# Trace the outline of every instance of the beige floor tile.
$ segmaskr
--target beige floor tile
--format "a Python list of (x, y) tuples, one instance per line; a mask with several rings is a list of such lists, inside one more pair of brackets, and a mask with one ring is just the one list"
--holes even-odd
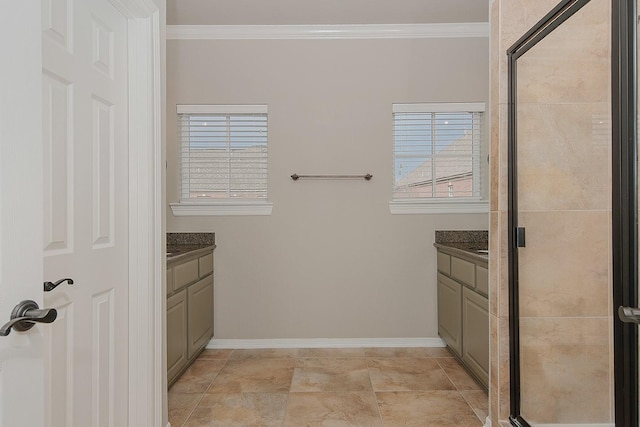
[(431, 348), (426, 348), (427, 352), (429, 355), (429, 357), (446, 358), (451, 358), (455, 357), (447, 347), (433, 347)]
[(370, 392), (339, 392), (337, 393), (290, 393), (284, 425), (286, 427), (298, 427), (305, 426), (312, 427), (325, 426), (329, 427), (382, 426), (374, 394)]
[(198, 356), (198, 360), (224, 359), (224, 360), (228, 359), (234, 350), (230, 349), (206, 349)]
[(295, 368), (291, 387), (291, 392), (323, 392), (356, 391), (372, 390), (366, 359), (360, 358), (313, 358), (311, 359), (302, 359), (304, 366)]
[(168, 413), (169, 421), (173, 427), (182, 427), (183, 425), (202, 397), (202, 393), (181, 393), (170, 391), (168, 394)]
[(235, 349), (229, 358), (234, 359), (279, 359), (294, 358), (298, 357), (299, 349)]
[(365, 357), (365, 350), (362, 348), (308, 348), (304, 349), (299, 349), (299, 357), (308, 358), (322, 358), (326, 357), (331, 358), (364, 357)]
[(182, 393), (204, 393), (220, 370), (222, 369), (226, 362), (225, 360), (203, 360), (197, 359), (174, 384), (171, 388), (170, 391)]
[(184, 427), (218, 426), (223, 427), (233, 427), (256, 426), (270, 427), (281, 426), (283, 422), (287, 403), (288, 393), (215, 393), (206, 395), (198, 405)]
[(351, 426), (401, 426), (440, 427), (451, 426), (480, 427), (488, 412), (486, 395), (446, 348), (360, 348), (356, 349), (268, 349), (246, 350), (205, 350), (169, 391), (169, 416), (172, 427), (225, 426)]
[(378, 403), (383, 422), (386, 427), (404, 426), (419, 427), (457, 427), (461, 426), (468, 427), (479, 427), (483, 425), (458, 391), (452, 391), (437, 390), (433, 391), (407, 392), (388, 392), (376, 393)]
[(474, 411), (480, 420), (484, 422), (484, 421), (488, 415), (488, 397), (487, 393), (483, 390), (466, 390), (461, 392), (463, 397)]
[(482, 388), (464, 368), (460, 364), (456, 359), (448, 358), (439, 358), (435, 359), (444, 370), (446, 374), (458, 390), (482, 390)]
[(378, 348), (365, 348), (364, 350), (365, 356), (370, 357), (380, 358), (397, 357), (410, 357), (419, 358), (432, 357), (428, 351), (432, 349), (422, 347), (410, 348), (376, 347)]
[(236, 360), (230, 359), (215, 379), (209, 390), (210, 393), (265, 392), (284, 392), (289, 391), (296, 361), (293, 359), (244, 359)]
[(379, 358), (377, 359), (370, 359), (368, 362), (371, 381), (375, 391), (407, 391), (430, 390), (454, 390), (455, 388), (435, 359), (427, 358)]

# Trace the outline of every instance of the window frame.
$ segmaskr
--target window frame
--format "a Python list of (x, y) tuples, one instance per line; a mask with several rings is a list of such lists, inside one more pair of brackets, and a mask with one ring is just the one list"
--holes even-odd
[(473, 102), (471, 103), (392, 103), (392, 126), (395, 126), (395, 113), (418, 113), (422, 114), (445, 113), (482, 113), (479, 143), (477, 148), (479, 152), (479, 161), (473, 166), (478, 168), (473, 177), (480, 176), (479, 196), (459, 197), (429, 197), (395, 198), (396, 186), (395, 164), (396, 158), (396, 145), (395, 134), (392, 130), (393, 175), (392, 180), (392, 194), (389, 206), (391, 214), (460, 213), (489, 213), (489, 204), (487, 199), (483, 197), (486, 185), (482, 178), (486, 175), (486, 170), (483, 166), (482, 155), (486, 136), (484, 126), (487, 121), (484, 102)]
[[(267, 154), (267, 188), (266, 199), (235, 199), (231, 198), (207, 199), (183, 198), (183, 191), (182, 186), (185, 171), (180, 167), (179, 176), (180, 190), (179, 188), (180, 199), (179, 203), (169, 203), (174, 216), (210, 216), (223, 215), (227, 216), (246, 215), (271, 215), (273, 204), (269, 201), (268, 186), (268, 151)], [(175, 106), (178, 119), (181, 114), (202, 114), (223, 115), (246, 114), (262, 114), (266, 115), (268, 127), (268, 105), (264, 104), (238, 105), (179, 105)], [(182, 142), (181, 138), (178, 142), (180, 152), (178, 158), (182, 166)], [(180, 122), (177, 127), (180, 132)]]

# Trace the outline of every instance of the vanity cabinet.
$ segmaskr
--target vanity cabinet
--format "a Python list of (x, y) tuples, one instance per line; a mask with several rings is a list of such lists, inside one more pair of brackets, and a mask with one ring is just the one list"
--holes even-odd
[(489, 343), (488, 278), (487, 259), (457, 252), (447, 252), (446, 248), (438, 248), (437, 258), (438, 272), (437, 278), (438, 306), (438, 333), (461, 362), (484, 386), (488, 387), (489, 369)]
[(213, 273), (214, 267), (212, 250), (199, 250), (182, 256), (178, 259), (174, 260), (169, 259), (167, 263), (167, 313), (166, 317), (167, 327), (167, 378), (170, 387), (195, 359), (213, 336), (213, 307), (214, 301), (213, 284)]
[(440, 336), (446, 341), (448, 346), (457, 354), (462, 354), (462, 285), (440, 273), (438, 275), (438, 331)]
[(167, 299), (167, 313), (166, 317), (167, 333), (167, 377), (170, 385), (174, 381), (187, 365), (188, 361), (187, 346), (187, 306), (186, 291), (182, 291), (168, 298)]

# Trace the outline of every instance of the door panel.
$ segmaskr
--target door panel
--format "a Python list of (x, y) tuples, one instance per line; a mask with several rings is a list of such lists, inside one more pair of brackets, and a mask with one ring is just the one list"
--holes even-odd
[(46, 280), (54, 281), (64, 277), (74, 278), (74, 285), (64, 284), (45, 294), (44, 305), (59, 309), (60, 317), (51, 327), (47, 336), (46, 417), (48, 426), (118, 426), (127, 424), (128, 347), (128, 139), (127, 20), (106, 0), (56, 0), (45, 3), (43, 18), (43, 65), (44, 201), (44, 272)]
[[(510, 114), (511, 138), (511, 234), (516, 247), (511, 249), (511, 311), (517, 319), (512, 319), (514, 377), (512, 417), (530, 426), (587, 424), (602, 426), (614, 426), (613, 364), (612, 254), (611, 55), (611, 2), (607, 0), (581, 0), (562, 2), (509, 50), (511, 60), (510, 95), (514, 107)], [(517, 229), (523, 230), (524, 238), (516, 241)]]
[[(0, 323), (7, 322), (14, 306), (21, 300), (30, 299), (42, 304), (42, 181), (42, 130), (40, 119), (42, 114), (40, 8), (40, 1), (0, 1), (0, 51), (2, 55), (0, 70)], [(44, 425), (43, 402), (44, 398), (43, 365), (44, 344), (41, 331), (52, 325), (38, 325), (24, 334), (11, 333), (5, 337), (0, 337), (0, 427)]]

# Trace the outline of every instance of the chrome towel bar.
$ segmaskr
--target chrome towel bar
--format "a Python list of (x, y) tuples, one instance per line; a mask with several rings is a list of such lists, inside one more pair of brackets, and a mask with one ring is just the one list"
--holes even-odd
[(326, 179), (330, 180), (337, 179), (363, 179), (367, 181), (371, 180), (373, 176), (372, 174), (360, 175), (299, 175), (295, 173), (291, 175), (291, 179), (295, 181), (299, 179)]

